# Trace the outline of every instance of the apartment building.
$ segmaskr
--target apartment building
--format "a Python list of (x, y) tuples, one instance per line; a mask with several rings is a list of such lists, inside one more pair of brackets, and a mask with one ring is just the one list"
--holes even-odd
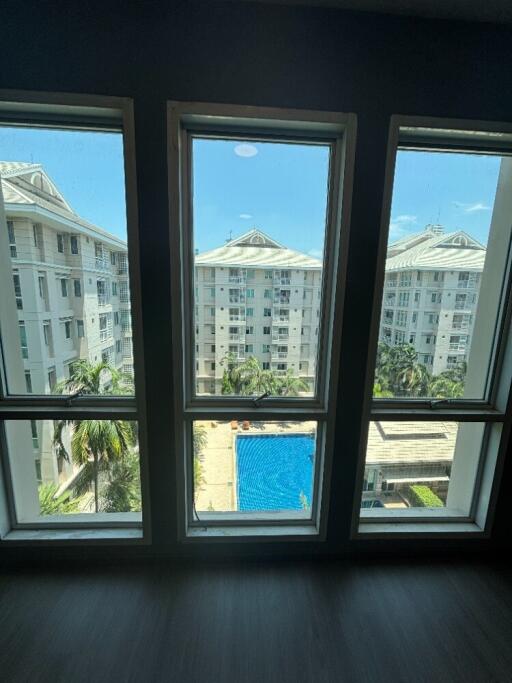
[(386, 272), (380, 324), (380, 340), (391, 345), (412, 344), (418, 353), (418, 359), (435, 375), (454, 367), (459, 363), (467, 360), (472, 337), (475, 314), (486, 253), (486, 248), (463, 231), (445, 233), (443, 227), (438, 225), (427, 225), (423, 231), (406, 237), (389, 245), (386, 264)]
[(220, 393), (226, 357), (230, 354), (241, 362), (252, 356), (259, 360), (263, 368), (271, 370), (279, 375), (291, 371), (306, 382), (313, 392), (319, 331), (322, 262), (316, 258), (285, 247), (258, 229), (252, 230), (218, 248), (195, 255), (196, 385), (198, 393), (211, 394)]
[[(17, 386), (8, 387), (12, 393), (50, 394), (61, 380), (69, 376), (71, 364), (77, 359), (87, 359), (94, 363), (104, 360), (128, 374), (133, 374), (133, 361), (127, 250), (126, 242), (85, 220), (76, 214), (41, 165), (36, 163), (0, 162), (1, 189), (0, 198), (5, 210), (24, 372), (24, 377)], [(49, 424), (40, 422), (32, 424), (32, 436), (38, 479), (45, 482), (64, 482), (73, 475), (73, 468), (57, 460), (53, 452)], [(41, 424), (47, 424), (47, 433), (38, 433)]]

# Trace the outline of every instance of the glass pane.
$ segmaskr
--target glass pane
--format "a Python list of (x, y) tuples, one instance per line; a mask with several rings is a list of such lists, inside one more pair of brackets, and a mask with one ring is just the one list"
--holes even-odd
[(317, 422), (262, 422), (234, 420), (230, 422), (218, 421), (195, 421), (193, 425), (194, 471), (194, 492), (195, 510), (199, 518), (204, 512), (259, 513), (285, 513), (302, 518), (310, 518), (314, 492), (314, 475), (317, 441)]
[(318, 345), (321, 314), (321, 297), (330, 149), (326, 144), (295, 144), (280, 142), (193, 138), (193, 215), (195, 326), (194, 361), (196, 394), (209, 395), (231, 394), (245, 395), (312, 396), (316, 391)]
[(511, 158), (497, 155), (466, 153), (398, 150), (397, 157), (379, 336), (374, 392), (376, 398), (416, 398), (421, 397), (482, 399), (487, 395), (495, 338), (494, 331), (499, 313), (510, 235), (510, 196), (512, 192)]
[(379, 511), (405, 511), (411, 508), (449, 508), (466, 515), (469, 511), (482, 447), (485, 423), (468, 423), (437, 421), (428, 422), (418, 421), (370, 421), (366, 455), (361, 509)]
[[(9, 394), (85, 393), (133, 394), (133, 359), (125, 200), (125, 190), (122, 134), (7, 126), (0, 126), (0, 274), (0, 290), (6, 294), (0, 306), (0, 316)], [(24, 380), (30, 372), (30, 384)], [(15, 328), (20, 331), (14, 339)]]
[(141, 518), (141, 495), (137, 427), (137, 423), (114, 420), (87, 420), (70, 422), (46, 420), (30, 421), (5, 421), (8, 451), (15, 505), (18, 523), (53, 521), (48, 516), (66, 515), (66, 521), (70, 521), (70, 515), (87, 515), (87, 521), (116, 520), (136, 520)]

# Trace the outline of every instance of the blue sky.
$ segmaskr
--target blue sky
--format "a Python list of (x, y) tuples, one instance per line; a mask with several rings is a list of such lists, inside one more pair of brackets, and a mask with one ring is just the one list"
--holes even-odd
[(194, 188), (194, 227), (195, 247), (202, 251), (221, 246), (230, 236), (235, 237), (255, 227), (259, 228), (278, 241), (292, 248), (318, 257), (322, 254), (324, 238), (329, 157), (329, 148), (324, 145), (315, 145), (195, 139), (193, 146)]
[(446, 231), (464, 230), (483, 244), (487, 242), (501, 159), (499, 156), (469, 154), (399, 151), (395, 171), (389, 241), (391, 242), (423, 229), (428, 223), (439, 223), (444, 226)]
[[(327, 146), (226, 140), (195, 139), (193, 151), (194, 171), (194, 246), (201, 251), (221, 246), (229, 236), (235, 237), (254, 227), (259, 228), (287, 246), (318, 257), (322, 255), (324, 235), (329, 154)], [(500, 163), (500, 157), (481, 155), (399, 151), (396, 165), (390, 231), (390, 242), (420, 230), (428, 223), (442, 223), (447, 231), (462, 229), (483, 243), (487, 241)], [(0, 160), (24, 161), (41, 163), (74, 209), (84, 218), (125, 239), (126, 231), (122, 138), (120, 134), (0, 127)]]
[(121, 238), (126, 240), (126, 219), (124, 185), (123, 146), (121, 134), (8, 127), (0, 126), (0, 160), (41, 163), (73, 209), (82, 217)]

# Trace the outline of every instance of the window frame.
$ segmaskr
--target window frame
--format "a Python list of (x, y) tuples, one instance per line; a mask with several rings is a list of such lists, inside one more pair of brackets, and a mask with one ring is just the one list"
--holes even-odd
[[(147, 431), (140, 289), (139, 241), (135, 152), (134, 108), (131, 98), (46, 92), (10, 91), (0, 90), (0, 124), (91, 131), (116, 131), (123, 137), (123, 167), (125, 186), (126, 218), (128, 248), (127, 265), (130, 282), (132, 335), (135, 373), (134, 378), (135, 396), (100, 397), (23, 394), (8, 393), (4, 360), (0, 355), (0, 445), (2, 492), (6, 501), (6, 516), (0, 515), (0, 537), (2, 541), (41, 543), (62, 538), (68, 543), (103, 543), (106, 538), (124, 543), (147, 544), (150, 540), (150, 510), (147, 453)], [(52, 521), (39, 520), (28, 523), (20, 523), (17, 518), (14, 499), (11, 466), (7, 448), (5, 420), (53, 420), (64, 418), (73, 419), (123, 419), (137, 422), (142, 504), (140, 519), (124, 520), (108, 518), (100, 512), (95, 520), (85, 513), (81, 515), (54, 516)], [(3, 334), (7, 336), (7, 325), (0, 322)], [(0, 222), (5, 225), (6, 219), (1, 211)]]
[[(484, 397), (479, 399), (372, 398), (382, 302), (384, 297), (388, 241), (397, 154), (400, 148), (439, 151), (489, 153), (512, 157), (512, 125), (504, 123), (393, 115), (390, 120), (377, 264), (365, 381), (365, 393), (350, 534), (351, 539), (371, 539), (396, 535), (400, 538), (442, 534), (452, 537), (473, 535), (487, 538), (490, 534), (504, 459), (509, 444), (512, 422), (512, 394), (510, 386), (512, 374), (512, 232), (510, 230), (508, 252), (500, 286), (498, 311)], [(409, 514), (400, 514), (389, 510), (381, 515), (361, 510), (368, 433), (370, 421), (425, 421), (484, 422), (486, 426), (477, 466), (477, 472), (468, 516), (459, 517), (444, 508), (433, 514), (416, 510)], [(501, 424), (501, 434), (497, 439), (489, 426)]]
[[(175, 374), (175, 424), (176, 446), (178, 540), (185, 541), (212, 538), (241, 541), (260, 534), (311, 539), (312, 535), (322, 539), (325, 534), (339, 367), (341, 334), (331, 335), (332, 329), (341, 330), (346, 271), (355, 149), (356, 117), (352, 114), (169, 101), (167, 105), (169, 192), (169, 222), (171, 249), (171, 274), (173, 349), (174, 368), (184, 368)], [(195, 135), (229, 138), (328, 142), (332, 145), (327, 202), (323, 291), (322, 341), (319, 346), (316, 396), (312, 398), (266, 398), (262, 403), (255, 397), (204, 397), (195, 395), (194, 317), (185, 312), (194, 311), (193, 250), (191, 215), (191, 138)], [(314, 489), (310, 519), (296, 521), (287, 512), (281, 520), (277, 514), (252, 516), (246, 513), (225, 513), (229, 518), (221, 519), (222, 513), (201, 514), (201, 520), (195, 519), (193, 507), (193, 478), (192, 425), (194, 420), (213, 419), (231, 421), (235, 412), (237, 419), (317, 421), (317, 456), (315, 460)]]

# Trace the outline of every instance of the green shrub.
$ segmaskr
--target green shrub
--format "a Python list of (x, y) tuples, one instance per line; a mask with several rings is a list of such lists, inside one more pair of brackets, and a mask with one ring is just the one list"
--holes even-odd
[(427, 485), (413, 485), (409, 487), (409, 496), (412, 507), (445, 507), (442, 501)]

